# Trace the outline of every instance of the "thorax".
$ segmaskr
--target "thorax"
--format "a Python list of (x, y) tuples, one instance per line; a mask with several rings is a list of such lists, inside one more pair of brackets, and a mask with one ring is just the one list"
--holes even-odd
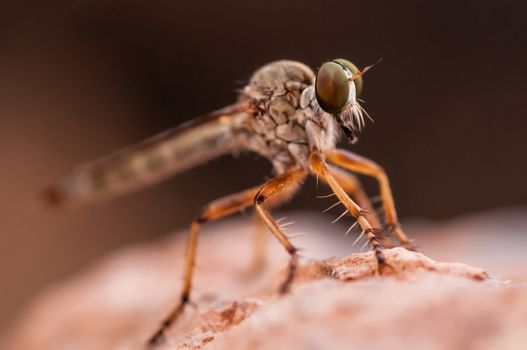
[(243, 124), (244, 136), (244, 147), (265, 157), (271, 161), (276, 173), (282, 173), (288, 169), (297, 166), (308, 168), (309, 153), (316, 149), (322, 151), (334, 148), (338, 135), (336, 124), (333, 117), (317, 108), (313, 87), (314, 73), (310, 68), (301, 63), (293, 61), (279, 61), (268, 64), (256, 71), (241, 95), (241, 99), (250, 99), (255, 102), (252, 116)]

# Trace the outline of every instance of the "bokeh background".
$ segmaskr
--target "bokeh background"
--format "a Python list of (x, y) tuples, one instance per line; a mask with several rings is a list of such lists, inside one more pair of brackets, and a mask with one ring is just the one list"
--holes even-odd
[[(62, 279), (107, 252), (129, 242), (148, 240), (186, 226), (208, 200), (257, 184), (267, 177), (271, 168), (268, 163), (249, 154), (236, 159), (226, 157), (147, 190), (108, 202), (64, 212), (47, 211), (38, 200), (39, 190), (76, 164), (98, 157), (211, 110), (231, 103), (254, 69), (267, 62), (284, 58), (297, 59), (315, 68), (329, 58), (345, 57), (364, 67), (381, 57), (385, 60), (366, 76), (364, 97), (375, 124), (368, 125), (355, 150), (382, 163), (390, 175), (402, 222), (415, 218), (442, 220), (484, 210), (525, 206), (527, 202), (526, 169), (527, 133), (527, 31), (525, 27), (527, 3), (520, 1), (194, 1), (4, 1), (0, 2), (0, 274), (0, 330), (8, 326), (25, 301), (51, 282)], [(288, 208), (318, 210), (328, 205), (315, 199), (316, 194), (328, 193), (308, 182), (305, 189)], [(377, 192), (370, 181), (366, 181), (373, 194)]]

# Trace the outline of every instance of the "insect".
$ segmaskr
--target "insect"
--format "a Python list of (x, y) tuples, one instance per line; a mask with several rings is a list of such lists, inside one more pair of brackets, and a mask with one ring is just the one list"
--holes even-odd
[(346, 211), (341, 215), (352, 214), (374, 252), (380, 268), (386, 264), (383, 252), (384, 237), (376, 214), (366, 212), (369, 202), (357, 179), (350, 171), (372, 176), (378, 180), (383, 206), (386, 225), (403, 247), (412, 248), (411, 243), (399, 225), (388, 177), (382, 168), (374, 162), (349, 151), (336, 148), (339, 138), (344, 135), (351, 143), (356, 141), (358, 132), (364, 127), (366, 114), (358, 99), (363, 89), (363, 75), (371, 66), (361, 70), (346, 59), (334, 59), (323, 64), (316, 73), (301, 62), (285, 60), (269, 63), (255, 71), (246, 87), (242, 90), (236, 103), (169, 130), (141, 143), (97, 161), (79, 167), (47, 190), (46, 195), (49, 202), (57, 205), (87, 201), (101, 197), (127, 193), (155, 183), (176, 173), (186, 170), (223, 154), (244, 151), (254, 152), (268, 159), (273, 165), (274, 177), (260, 185), (216, 200), (207, 205), (191, 224), (187, 244), (183, 287), (178, 304), (168, 315), (149, 341), (150, 346), (158, 344), (163, 340), (165, 332), (183, 311), (189, 301), (199, 232), (204, 223), (233, 214), (251, 206), (290, 256), (287, 278), (281, 285), (280, 292), (286, 292), (294, 278), (298, 262), (298, 249), (292, 243), (279, 224), (271, 215), (270, 208), (287, 200), (296, 192), (307, 175), (313, 175), (327, 184)]

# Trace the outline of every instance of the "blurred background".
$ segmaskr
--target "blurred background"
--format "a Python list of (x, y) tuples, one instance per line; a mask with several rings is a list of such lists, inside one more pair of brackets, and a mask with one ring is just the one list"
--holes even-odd
[[(270, 61), (285, 58), (299, 60), (315, 68), (328, 59), (344, 57), (363, 67), (383, 57), (384, 61), (366, 75), (364, 97), (375, 123), (368, 126), (354, 150), (381, 163), (390, 175), (403, 224), (415, 218), (438, 221), (495, 208), (515, 208), (521, 218), (527, 199), (526, 173), (527, 129), (527, 57), (526, 2), (517, 1), (272, 1), (79, 1), (4, 1), (0, 2), (0, 274), (0, 330), (8, 326), (24, 303), (47, 284), (72, 274), (98, 257), (127, 243), (151, 239), (185, 227), (208, 201), (261, 182), (271, 173), (268, 162), (248, 154), (236, 159), (226, 157), (176, 177), (156, 187), (111, 201), (64, 212), (47, 211), (37, 199), (41, 189), (80, 162), (88, 161), (234, 101), (238, 89), (242, 88), (253, 70)], [(310, 180), (303, 191), (287, 208), (319, 211), (328, 205), (315, 199), (316, 194), (327, 194)], [(368, 188), (376, 195), (374, 183), (367, 179)]]

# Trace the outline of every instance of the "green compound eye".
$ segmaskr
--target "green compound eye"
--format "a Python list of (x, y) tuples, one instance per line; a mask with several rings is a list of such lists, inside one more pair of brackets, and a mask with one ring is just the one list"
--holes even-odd
[(317, 74), (315, 84), (316, 99), (321, 108), (328, 113), (338, 115), (347, 102), (349, 97), (349, 82), (350, 74), (345, 70), (341, 64), (332, 61), (324, 63), (320, 68)]
[[(349, 69), (353, 75), (357, 74), (360, 71), (359, 68), (349, 61), (345, 59), (340, 58), (333, 60), (333, 61)], [(356, 89), (356, 97), (360, 97), (362, 92), (363, 86), (363, 81), (362, 76), (358, 76), (354, 81)]]

